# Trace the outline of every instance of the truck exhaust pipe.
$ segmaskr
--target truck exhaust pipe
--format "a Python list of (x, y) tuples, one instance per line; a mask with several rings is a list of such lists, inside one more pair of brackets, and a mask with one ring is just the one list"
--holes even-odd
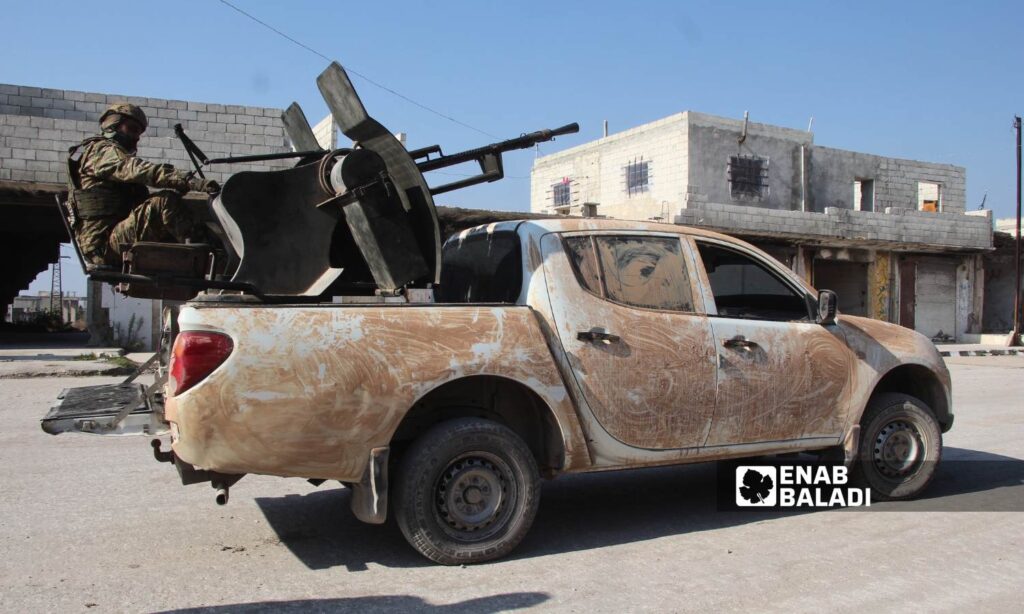
[(223, 506), (229, 501), (229, 486), (221, 483), (214, 483), (213, 486), (216, 490), (215, 500), (218, 506)]

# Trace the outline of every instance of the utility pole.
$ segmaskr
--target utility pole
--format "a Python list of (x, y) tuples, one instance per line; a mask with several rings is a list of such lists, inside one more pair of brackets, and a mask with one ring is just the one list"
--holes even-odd
[(1015, 247), (1015, 290), (1014, 299), (1013, 330), (1010, 337), (1009, 345), (1016, 346), (1021, 344), (1021, 305), (1022, 301), (1021, 290), (1021, 128), (1022, 121), (1020, 116), (1015, 116), (1014, 125), (1016, 136), (1016, 224)]
[(49, 309), (51, 313), (56, 312), (62, 314), (62, 295), (61, 264), (61, 258), (59, 255), (57, 260), (52, 266), (51, 280), (50, 301)]
[(64, 322), (63, 311), (63, 299), (62, 286), (61, 263), (62, 259), (69, 258), (68, 256), (59, 255), (57, 260), (53, 265), (51, 276), (51, 284), (49, 309), (51, 313), (57, 313), (60, 318), (62, 323)]

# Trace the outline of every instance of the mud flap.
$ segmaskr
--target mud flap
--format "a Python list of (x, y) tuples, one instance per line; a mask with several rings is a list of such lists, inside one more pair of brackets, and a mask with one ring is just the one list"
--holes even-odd
[(386, 446), (371, 449), (369, 461), (360, 482), (348, 485), (352, 488), (351, 508), (353, 513), (360, 521), (371, 524), (382, 524), (386, 521), (388, 504), (388, 461), (390, 448)]
[(41, 421), (41, 427), (45, 432), (56, 435), (61, 433), (74, 432), (108, 435), (129, 435), (134, 434), (157, 435), (168, 431), (168, 425), (163, 420), (162, 408), (149, 401), (145, 385), (134, 383), (113, 384), (65, 389), (59, 394), (56, 402)]

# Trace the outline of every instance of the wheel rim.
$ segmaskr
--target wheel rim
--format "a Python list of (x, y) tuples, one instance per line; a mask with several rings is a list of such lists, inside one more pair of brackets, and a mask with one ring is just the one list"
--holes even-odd
[(882, 476), (892, 479), (904, 479), (917, 471), (923, 460), (924, 444), (923, 437), (919, 429), (912, 423), (905, 420), (895, 420), (886, 424), (879, 430), (875, 440), (873, 455), (874, 465)]
[(473, 542), (488, 539), (503, 529), (510, 518), (517, 495), (513, 472), (506, 462), (494, 455), (483, 452), (472, 452), (456, 458), (446, 466), (439, 479), (435, 488), (436, 513), (441, 526), (448, 535), (461, 541)]

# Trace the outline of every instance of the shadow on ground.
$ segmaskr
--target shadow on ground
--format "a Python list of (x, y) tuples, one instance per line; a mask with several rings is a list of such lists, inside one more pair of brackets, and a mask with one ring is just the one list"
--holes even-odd
[(547, 601), (551, 597), (545, 593), (527, 592), (523, 593), (510, 593), (477, 598), (451, 604), (431, 605), (419, 597), (404, 595), (260, 602), (183, 609), (167, 611), (177, 614), (216, 614), (293, 611), (300, 612), (401, 612), (476, 613), (488, 613), (529, 608)]
[(951, 447), (943, 449), (943, 458), (932, 481), (922, 495), (913, 501), (891, 502), (876, 506), (881, 511), (1006, 511), (1024, 512), (1024, 460), (973, 450)]
[(0, 348), (34, 349), (39, 348), (86, 348), (90, 336), (88, 332), (62, 332), (46, 333), (13, 331), (9, 329), (0, 331)]
[[(719, 511), (718, 506), (718, 465), (714, 463), (561, 477), (544, 485), (540, 510), (530, 533), (510, 558), (518, 559), (585, 550), (752, 523), (809, 513), (836, 513), (877, 511), (1024, 511), (1024, 460), (956, 448), (945, 448), (945, 459), (925, 494), (915, 502), (893, 502), (845, 510), (790, 509), (786, 510)], [(418, 567), (431, 564), (408, 545), (392, 519), (380, 526), (362, 524), (348, 512), (349, 490), (334, 489), (303, 495), (255, 499), (283, 545), (312, 570), (342, 566), (351, 571), (363, 571), (371, 562), (390, 567)]]

